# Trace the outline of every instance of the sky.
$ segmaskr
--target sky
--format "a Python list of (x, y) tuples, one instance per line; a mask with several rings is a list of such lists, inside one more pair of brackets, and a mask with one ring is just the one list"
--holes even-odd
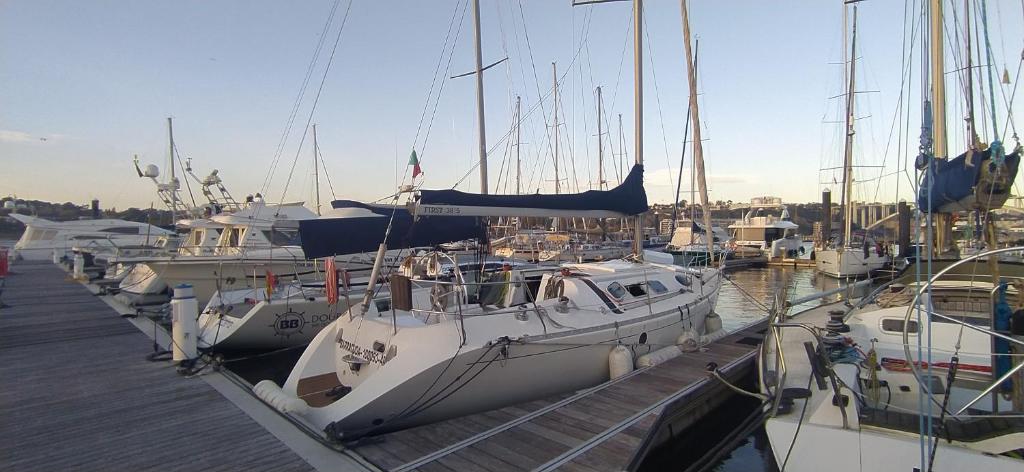
[[(464, 0), (305, 1), (96, 1), (0, 0), (0, 196), (83, 203), (97, 197), (105, 208), (159, 205), (153, 183), (137, 177), (132, 156), (167, 173), (168, 145), (167, 117), (172, 117), (177, 151), (202, 177), (215, 168), (236, 198), (261, 191), (269, 201), (313, 201), (313, 150), (306, 123), (316, 123), (323, 166), (321, 197), (370, 201), (385, 197), (410, 178), (409, 153), (414, 148), (421, 159), (423, 187), (479, 191), (475, 77), (447, 78), (474, 70), (472, 7)], [(817, 201), (823, 187), (836, 188), (831, 170), (842, 158), (843, 43), (841, 1), (691, 0), (691, 27), (698, 45), (698, 95), (710, 199), (738, 201), (769, 194), (791, 202)], [(598, 177), (596, 86), (602, 86), (604, 171), (611, 186), (634, 158), (632, 9), (629, 1), (574, 7), (569, 0), (481, 0), (483, 64), (508, 59), (483, 73), (490, 192), (515, 192), (514, 97), (522, 97), (519, 147), (522, 190), (554, 192), (552, 62), (557, 67), (560, 187), (563, 192), (596, 188)], [(910, 199), (910, 176), (900, 172), (916, 150), (921, 98), (919, 47), (905, 65), (905, 2), (873, 0), (858, 4), (855, 155), (858, 200)], [(680, 6), (675, 0), (647, 0), (645, 10), (644, 161), (650, 202), (672, 202), (684, 147), (688, 97)], [(1014, 78), (1020, 63), (1024, 17), (1018, 1), (988, 1), (991, 50), (997, 70)], [(951, 149), (962, 149), (963, 138), (956, 52), (946, 49)], [(1007, 124), (1006, 104), (1015, 84), (997, 85), (999, 128)], [(689, 198), (691, 151), (687, 148), (683, 167), (683, 198)], [(947, 17), (949, 31), (963, 25)]]

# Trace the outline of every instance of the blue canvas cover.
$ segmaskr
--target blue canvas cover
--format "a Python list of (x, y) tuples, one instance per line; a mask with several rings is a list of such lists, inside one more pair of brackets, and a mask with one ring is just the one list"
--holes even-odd
[[(944, 206), (961, 200), (971, 195), (978, 181), (983, 165), (988, 165), (988, 160), (990, 156), (990, 148), (985, 151), (975, 152), (971, 155), (971, 166), (966, 165), (969, 152), (952, 159), (934, 160), (934, 180), (927, 170), (921, 185), (917, 199), (918, 207), (923, 211), (933, 213), (938, 212)], [(1004, 157), (1008, 174), (1007, 179), (1011, 186), (1016, 176), (1020, 160), (1019, 152), (1015, 152)]]
[(365, 208), (381, 216), (325, 218), (302, 220), (299, 224), (302, 249), (308, 259), (376, 251), (384, 238), (389, 221), (394, 212), (394, 220), (391, 232), (387, 240), (387, 248), (392, 249), (434, 246), (443, 243), (476, 238), (486, 240), (486, 226), (483, 218), (467, 217), (421, 217), (414, 221), (410, 212), (403, 207), (373, 205), (347, 200), (337, 200), (331, 203), (333, 208)]
[(625, 216), (640, 214), (647, 211), (649, 207), (643, 184), (643, 165), (634, 165), (623, 183), (612, 189), (604, 191), (592, 190), (576, 194), (491, 195), (472, 194), (455, 190), (421, 190), (420, 203), (427, 205), (445, 205), (479, 207), (515, 208), (572, 211), (605, 211), (618, 213)]

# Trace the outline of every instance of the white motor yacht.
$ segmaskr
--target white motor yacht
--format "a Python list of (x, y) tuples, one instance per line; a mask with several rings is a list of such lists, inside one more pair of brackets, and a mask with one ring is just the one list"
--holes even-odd
[(76, 220), (59, 222), (36, 217), (12, 213), (10, 217), (24, 224), (26, 228), (20, 239), (16, 242), (12, 255), (14, 259), (35, 260), (51, 260), (55, 252), (60, 257), (66, 256), (74, 247), (89, 248), (111, 248), (121, 246), (137, 246), (156, 241), (158, 237), (174, 235), (171, 231), (149, 224), (116, 219), (98, 219)]
[[(779, 199), (772, 197), (764, 197), (752, 199), (751, 208), (742, 219), (736, 221), (727, 228), (731, 231), (732, 241), (736, 246), (760, 250), (762, 254), (770, 258), (783, 257), (795, 257), (800, 255), (803, 243), (797, 232), (799, 226), (789, 220), (789, 214)], [(765, 214), (760, 216), (756, 215), (761, 209), (781, 207), (783, 212), (779, 216)]]

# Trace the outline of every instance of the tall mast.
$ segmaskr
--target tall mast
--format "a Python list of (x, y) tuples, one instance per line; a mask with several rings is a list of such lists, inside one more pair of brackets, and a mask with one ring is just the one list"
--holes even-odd
[(946, 134), (944, 56), (943, 27), (943, 8), (941, 0), (931, 0), (930, 34), (931, 48), (932, 108), (933, 127), (932, 131), (933, 137), (933, 158), (944, 159), (948, 156)]
[(516, 98), (515, 121), (516, 135), (516, 143), (515, 147), (516, 151), (516, 194), (521, 194), (521, 161), (520, 156), (521, 134), (520, 130), (521, 122), (521, 97), (517, 95)]
[(171, 224), (173, 225), (177, 220), (177, 195), (175, 169), (175, 161), (174, 157), (175, 153), (175, 149), (173, 133), (172, 117), (167, 118), (169, 141), (169, 179), (168, 183), (171, 189)]
[(319, 182), (318, 161), (319, 157), (317, 137), (316, 124), (312, 124), (313, 136), (313, 161), (314, 165), (315, 187), (316, 213), (319, 217), (321, 214), (321, 210), (320, 191)]
[[(643, 0), (634, 0), (634, 75), (635, 87), (634, 108), (635, 130), (635, 164), (643, 166), (643, 59), (642, 50)], [(634, 231), (633, 252), (635, 257), (642, 260), (643, 256), (642, 246), (643, 232), (643, 214), (635, 215), (634, 222), (635, 226)]]
[(596, 90), (597, 92), (597, 125), (598, 131), (597, 135), (598, 139), (598, 158), (599, 162), (598, 171), (598, 190), (604, 190), (604, 185), (605, 181), (603, 173), (603, 139), (602, 132), (603, 134), (602, 125), (602, 91), (599, 85)]
[(554, 120), (553, 124), (554, 140), (554, 160), (555, 182), (555, 193), (560, 194), (560, 184), (558, 155), (559, 153), (559, 134), (558, 111), (558, 88), (556, 67), (556, 63), (552, 62), (553, 91), (554, 109)]
[(697, 94), (697, 80), (691, 45), (691, 36), (687, 0), (681, 0), (682, 15), (684, 30), (684, 43), (689, 72), (689, 84), (690, 92), (689, 103), (692, 116), (693, 136), (693, 157), (701, 199), (705, 238), (707, 245), (709, 260), (713, 260), (714, 254), (714, 240), (712, 230), (710, 207), (709, 207), (703, 155)]
[[(624, 133), (623, 128), (622, 114), (618, 113), (619, 142), (619, 151), (616, 164), (619, 170), (619, 184), (623, 179), (624, 170), (623, 165), (623, 157), (625, 153)], [(619, 224), (619, 229), (620, 233), (624, 233), (624, 231), (627, 226), (625, 219), (620, 218)]]
[(965, 36), (966, 72), (966, 87), (967, 115), (966, 120), (967, 124), (968, 148), (972, 151), (976, 149), (979, 139), (976, 131), (975, 122), (973, 91), (973, 71), (971, 45), (971, 30), (970, 7), (970, 0), (964, 0)]
[(487, 153), (485, 126), (483, 84), (481, 41), (481, 33), (479, 0), (473, 0), (475, 35), (475, 58), (477, 87), (476, 92), (478, 118), (479, 160), (479, 164), (481, 184), (481, 194), (488, 194)]
[(844, 157), (842, 201), (844, 208), (844, 246), (851, 246), (852, 203), (853, 169), (852, 165), (853, 153), (853, 141), (855, 132), (854, 125), (855, 93), (856, 47), (857, 13), (857, 7), (853, 6), (853, 21), (849, 71), (848, 78), (848, 87), (846, 97), (846, 114), (845, 118), (846, 134)]

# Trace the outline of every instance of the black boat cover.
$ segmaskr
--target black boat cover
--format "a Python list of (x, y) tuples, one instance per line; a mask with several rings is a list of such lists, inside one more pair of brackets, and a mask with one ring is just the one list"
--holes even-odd
[(355, 253), (375, 252), (383, 239), (393, 212), (394, 218), (391, 232), (387, 240), (387, 248), (392, 249), (434, 246), (438, 244), (476, 238), (486, 240), (486, 228), (484, 219), (475, 217), (421, 217), (415, 221), (407, 208), (367, 204), (348, 200), (337, 200), (332, 202), (333, 208), (363, 208), (381, 216), (322, 218), (303, 220), (299, 222), (302, 249), (308, 259)]
[(601, 211), (615, 213), (625, 216), (643, 213), (649, 209), (643, 182), (643, 165), (634, 165), (627, 177), (619, 186), (606, 191), (592, 190), (576, 194), (486, 195), (467, 193), (455, 190), (421, 190), (419, 203), (425, 205), (446, 205), (467, 207), (514, 208), (574, 212), (575, 211)]
[[(926, 212), (938, 212), (943, 206), (960, 201), (974, 193), (983, 166), (988, 164), (991, 148), (978, 152), (974, 152), (971, 156), (971, 165), (967, 165), (968, 153), (964, 153), (953, 159), (934, 159), (934, 180), (927, 170), (920, 188), (917, 200), (918, 208)], [(1018, 151), (1005, 156), (1005, 163), (1008, 174), (1006, 178), (1010, 185), (1014, 182), (1020, 162), (1020, 156)]]

